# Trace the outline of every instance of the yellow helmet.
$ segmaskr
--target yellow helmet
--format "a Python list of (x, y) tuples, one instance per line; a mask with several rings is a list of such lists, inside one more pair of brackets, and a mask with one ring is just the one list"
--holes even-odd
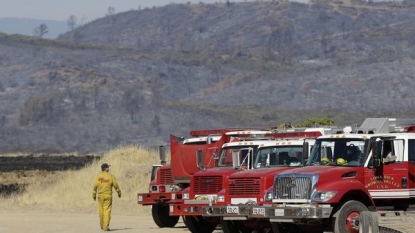
[(321, 159), (321, 163), (324, 165), (326, 165), (330, 163), (330, 160), (326, 157), (325, 157)]
[(338, 165), (347, 165), (347, 161), (346, 160), (342, 158), (338, 158), (336, 162), (337, 162)]
[(207, 196), (199, 196), (195, 197), (195, 200), (209, 200), (209, 197)]

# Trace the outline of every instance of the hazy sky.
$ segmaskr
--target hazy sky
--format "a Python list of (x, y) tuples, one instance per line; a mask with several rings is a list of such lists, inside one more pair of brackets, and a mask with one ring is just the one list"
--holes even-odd
[[(163, 6), (172, 3), (184, 3), (189, 2), (194, 3), (205, 2), (203, 3), (226, 2), (226, 0), (0, 0), (0, 18), (24, 18), (47, 19), (66, 21), (70, 15), (74, 15), (79, 19), (86, 17), (86, 21), (88, 21), (105, 16), (109, 7), (114, 7), (116, 13), (122, 12), (134, 9), (149, 7), (158, 6)], [(241, 0), (231, 0), (231, 2), (237, 2)]]

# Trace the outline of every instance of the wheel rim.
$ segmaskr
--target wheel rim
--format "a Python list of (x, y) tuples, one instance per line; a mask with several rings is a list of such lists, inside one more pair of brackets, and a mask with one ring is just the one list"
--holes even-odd
[(353, 233), (358, 233), (359, 231), (359, 219), (360, 213), (357, 211), (353, 211), (348, 214), (346, 218), (346, 228), (348, 232)]

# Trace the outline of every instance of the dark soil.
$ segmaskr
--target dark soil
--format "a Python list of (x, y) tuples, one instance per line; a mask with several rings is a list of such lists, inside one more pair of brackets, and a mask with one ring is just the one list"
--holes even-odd
[[(78, 170), (90, 163), (101, 158), (98, 156), (87, 155), (85, 156), (63, 155), (27, 155), (25, 156), (0, 156), (0, 173), (1, 175), (16, 173), (21, 174), (22, 172), (35, 171), (45, 171), (44, 173), (59, 171), (72, 170)], [(0, 179), (0, 196), (7, 196), (21, 192), (23, 192), (27, 184), (22, 182), (21, 180), (17, 180), (11, 183), (2, 183)]]
[(0, 172), (5, 172), (27, 170), (37, 170), (54, 171), (73, 170), (77, 170), (99, 158), (100, 157), (87, 155), (87, 156), (72, 156), (40, 155), (41, 156), (27, 155), (29, 156), (24, 156), (8, 157), (10, 156), (2, 157), (0, 155)]
[(11, 184), (7, 184), (7, 185), (0, 184), (0, 195), (3, 196), (8, 196), (14, 194), (14, 193), (18, 193), (23, 192), (26, 186), (26, 184), (22, 184), (15, 183)]

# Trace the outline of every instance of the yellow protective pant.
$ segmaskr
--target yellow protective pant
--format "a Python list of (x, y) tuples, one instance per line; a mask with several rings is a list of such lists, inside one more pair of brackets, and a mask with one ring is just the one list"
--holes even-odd
[(109, 225), (111, 218), (112, 197), (112, 195), (98, 195), (98, 208), (99, 212), (100, 222), (101, 229), (106, 230), (110, 229), (109, 228)]

